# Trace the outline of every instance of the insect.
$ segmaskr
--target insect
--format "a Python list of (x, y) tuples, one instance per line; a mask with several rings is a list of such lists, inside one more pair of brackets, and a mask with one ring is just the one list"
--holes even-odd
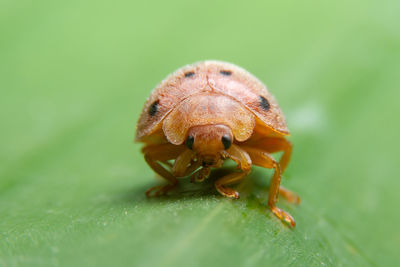
[[(293, 203), (299, 203), (300, 199), (296, 194), (280, 186), (282, 174), (288, 165), (292, 151), (292, 145), (286, 138), (289, 133), (283, 114), (274, 97), (270, 94), (265, 85), (247, 71), (233, 64), (220, 61), (204, 61), (182, 67), (162, 81), (154, 90), (148, 99), (140, 116), (137, 127), (136, 141), (146, 143), (142, 150), (145, 160), (151, 168), (169, 183), (151, 188), (146, 192), (147, 196), (153, 195), (158, 196), (166, 193), (178, 184), (178, 178), (190, 176), (193, 181), (202, 181), (209, 176), (212, 168), (219, 168), (227, 158), (236, 162), (238, 170), (216, 180), (215, 187), (221, 195), (235, 199), (239, 199), (239, 193), (229, 186), (245, 178), (251, 170), (252, 165), (275, 169), (270, 185), (268, 204), (272, 211), (277, 217), (295, 227), (295, 221), (291, 215), (276, 206), (278, 195), (281, 195)], [(269, 154), (283, 151), (279, 163)]]

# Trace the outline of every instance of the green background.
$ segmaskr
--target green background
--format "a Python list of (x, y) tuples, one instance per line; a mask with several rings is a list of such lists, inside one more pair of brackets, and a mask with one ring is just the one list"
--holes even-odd
[[(20, 1), (2, 0), (0, 7), (0, 266), (121, 266), (126, 265), (149, 266), (275, 266), (279, 265), (308, 266), (392, 266), (399, 261), (400, 242), (399, 187), (400, 42), (399, 1), (152, 1)], [(205, 59), (217, 59), (235, 63), (247, 69), (265, 82), (280, 104), (287, 118), (295, 153), (282, 183), (303, 197), (301, 206), (294, 206), (281, 199), (279, 206), (290, 212), (297, 221), (297, 228), (290, 229), (273, 216), (266, 206), (266, 191), (271, 171), (258, 169), (239, 187), (243, 197), (236, 202), (219, 196), (210, 183), (192, 185), (185, 181), (179, 191), (169, 197), (145, 199), (144, 190), (159, 183), (140, 153), (140, 145), (132, 143), (136, 123), (143, 104), (151, 89), (169, 73), (183, 65)]]

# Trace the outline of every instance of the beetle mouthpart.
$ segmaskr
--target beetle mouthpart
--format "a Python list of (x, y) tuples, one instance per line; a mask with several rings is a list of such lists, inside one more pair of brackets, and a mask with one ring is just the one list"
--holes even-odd
[(219, 167), (223, 164), (223, 160), (220, 155), (216, 154), (218, 155), (211, 155), (203, 156), (202, 161), (202, 166), (205, 167)]
[(216, 163), (216, 159), (214, 155), (203, 155), (202, 158), (202, 166), (205, 167), (214, 165)]
[(206, 160), (202, 162), (202, 166), (205, 167), (211, 166), (215, 164), (214, 160)]

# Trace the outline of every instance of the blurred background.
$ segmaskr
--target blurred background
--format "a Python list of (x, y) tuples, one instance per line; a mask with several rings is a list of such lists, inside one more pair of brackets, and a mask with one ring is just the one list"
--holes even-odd
[[(252, 1), (65, 1), (16, 1), (2, 0), (0, 8), (0, 266), (219, 266), (223, 265), (258, 266), (391, 266), (399, 262), (400, 237), (399, 222), (399, 154), (400, 40), (399, 1)], [(133, 144), (135, 125), (144, 102), (155, 85), (178, 67), (204, 59), (214, 59), (228, 61), (243, 67), (265, 82), (280, 104), (286, 116), (295, 152), (282, 184), (302, 196), (301, 206), (291, 205), (282, 199), (278, 205), (291, 213), (297, 222), (297, 227), (291, 230), (271, 214), (266, 204), (270, 171), (258, 169), (239, 187), (243, 197), (235, 202), (219, 196), (210, 183), (191, 185), (185, 180), (180, 191), (168, 197), (145, 199), (144, 190), (160, 183), (141, 155), (139, 144)]]

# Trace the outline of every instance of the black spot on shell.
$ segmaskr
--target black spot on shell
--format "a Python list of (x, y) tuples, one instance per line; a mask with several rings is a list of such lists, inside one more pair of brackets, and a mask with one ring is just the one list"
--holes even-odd
[(191, 77), (195, 75), (196, 74), (192, 71), (188, 71), (190, 72), (186, 72), (185, 75), (184, 73), (185, 77)]
[(158, 111), (159, 100), (157, 100), (153, 102), (149, 108), (149, 110), (148, 111), (150, 116), (155, 116)]
[(189, 135), (187, 138), (186, 142), (186, 146), (190, 149), (192, 150), (193, 148), (194, 141), (194, 137)]
[(228, 76), (232, 75), (232, 71), (226, 70), (222, 70), (221, 69), (220, 74), (227, 76)]
[(260, 100), (260, 106), (266, 111), (268, 111), (270, 109), (270, 105), (267, 99), (262, 96), (259, 96)]
[(226, 135), (225, 135), (223, 136), (222, 136), (221, 140), (223, 144), (225, 149), (229, 149), (231, 147), (232, 143), (232, 141), (230, 137)]

